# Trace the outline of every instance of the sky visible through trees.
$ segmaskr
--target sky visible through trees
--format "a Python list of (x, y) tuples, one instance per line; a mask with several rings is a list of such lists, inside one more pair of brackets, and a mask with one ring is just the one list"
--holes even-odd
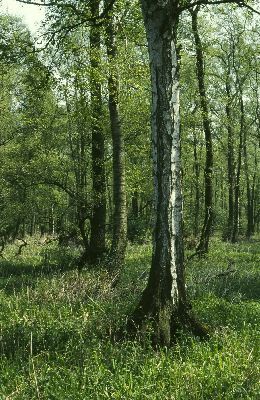
[(36, 7), (32, 5), (18, 3), (16, 0), (2, 0), (0, 4), (0, 8), (1, 12), (6, 12), (12, 15), (22, 18), (23, 22), (28, 26), (32, 33), (35, 33), (39, 27), (41, 22), (44, 18), (44, 9), (40, 7)]

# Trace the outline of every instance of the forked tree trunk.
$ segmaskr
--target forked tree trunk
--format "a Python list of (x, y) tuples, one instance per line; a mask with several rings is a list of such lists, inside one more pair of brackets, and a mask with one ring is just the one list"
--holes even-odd
[[(90, 84), (91, 90), (91, 114), (92, 144), (92, 179), (93, 201), (93, 207), (91, 221), (91, 231), (89, 247), (89, 262), (94, 263), (101, 259), (105, 251), (105, 237), (106, 215), (106, 190), (105, 171), (104, 150), (105, 152), (104, 135), (102, 125), (102, 108), (101, 85), (100, 81), (97, 76), (101, 60), (101, 53), (100, 28), (92, 25), (90, 32), (90, 53), (91, 75), (91, 80)], [(91, 3), (91, 9), (92, 17), (94, 18), (99, 15), (99, 6), (100, 0), (93, 0)]]
[(185, 325), (198, 334), (204, 334), (203, 328), (190, 317), (187, 306), (184, 271), (183, 256), (182, 209), (181, 174), (180, 139), (179, 92), (178, 63), (176, 48), (176, 37), (177, 21), (176, 12), (174, 8), (175, 2), (170, 0), (163, 2), (141, 0), (148, 42), (151, 72), (152, 94), (152, 135), (153, 157), (154, 192), (155, 222), (153, 237), (153, 249), (151, 269), (147, 286), (143, 293), (139, 304), (129, 321), (128, 328), (131, 331), (151, 329), (154, 344), (169, 346), (176, 332), (178, 326)]
[(197, 74), (198, 83), (202, 116), (203, 128), (205, 136), (206, 156), (204, 175), (205, 185), (205, 196), (204, 201), (205, 205), (204, 216), (204, 220), (200, 240), (196, 250), (198, 254), (203, 254), (208, 252), (209, 241), (212, 229), (213, 219), (212, 199), (213, 195), (212, 181), (213, 163), (213, 156), (212, 137), (209, 114), (208, 104), (206, 94), (205, 83), (204, 60), (202, 46), (198, 30), (198, 13), (199, 9), (198, 7), (191, 12), (192, 18), (192, 29), (195, 42)]
[(121, 127), (119, 108), (119, 101), (118, 97), (119, 93), (119, 88), (118, 75), (116, 70), (115, 61), (117, 53), (117, 49), (115, 41), (115, 33), (113, 16), (109, 16), (107, 19), (106, 34), (106, 40), (108, 59), (110, 64), (110, 68), (108, 81), (109, 101), (109, 109), (111, 129), (113, 150), (113, 232), (112, 243), (110, 253), (110, 266), (112, 270), (119, 269), (124, 261), (127, 242), (127, 216), (126, 195), (125, 172), (125, 158), (124, 139)]

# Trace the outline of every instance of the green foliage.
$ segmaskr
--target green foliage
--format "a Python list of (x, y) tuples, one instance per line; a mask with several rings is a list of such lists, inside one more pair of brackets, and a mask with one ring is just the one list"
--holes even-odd
[[(116, 287), (111, 287), (111, 278), (104, 270), (84, 271), (79, 276), (66, 261), (72, 254), (62, 257), (56, 242), (39, 246), (35, 239), (28, 244), (20, 257), (14, 257), (17, 244), (7, 248), (1, 261), (0, 294), (0, 313), (1, 328), (0, 347), (1, 359), (0, 374), (1, 378), (0, 397), (10, 396), (14, 399), (122, 399), (168, 399), (180, 400), (223, 399), (257, 399), (259, 391), (259, 350), (258, 341), (260, 312), (258, 284), (259, 278), (259, 242), (253, 241), (237, 245), (223, 244), (215, 239), (214, 248), (207, 258), (194, 261), (187, 266), (188, 288), (196, 314), (215, 330), (207, 342), (200, 342), (184, 333), (170, 350), (153, 351), (148, 343), (142, 346), (138, 341), (113, 343), (110, 338), (116, 328), (123, 325), (126, 317), (134, 306), (146, 282), (149, 270), (151, 251), (151, 246), (129, 246), (125, 270)], [(236, 272), (220, 277), (221, 273), (226, 272), (231, 263)], [(49, 269), (45, 265), (44, 256), (49, 253)]]
[[(104, 29), (100, 26), (102, 41), (99, 67), (91, 70), (89, 60), (89, 26), (78, 24), (80, 18), (87, 19), (90, 14), (89, 5), (83, 0), (66, 4), (62, 1), (54, 1), (57, 7), (48, 8), (46, 30), (51, 46), (39, 55), (35, 50), (28, 30), (15, 18), (0, 15), (0, 134), (0, 232), (1, 244), (13, 243), (2, 251), (0, 265), (0, 399), (127, 399), (208, 400), (257, 399), (260, 389), (258, 385), (259, 372), (257, 338), (259, 331), (259, 242), (253, 240), (232, 245), (214, 239), (208, 258), (194, 259), (187, 264), (187, 289), (195, 312), (214, 332), (208, 342), (201, 343), (182, 332), (173, 348), (153, 351), (148, 343), (130, 342), (113, 343), (113, 332), (123, 326), (134, 308), (147, 281), (151, 258), (151, 245), (136, 245), (150, 240), (152, 186), (150, 154), (150, 82), (147, 49), (139, 2), (117, 1), (115, 8), (118, 52), (113, 66), (106, 57)], [(205, 72), (212, 126), (214, 131), (214, 200), (215, 228), (222, 232), (226, 227), (228, 211), (227, 158), (227, 130), (225, 77), (229, 49), (234, 46), (233, 64), (240, 67), (230, 75), (235, 160), (239, 145), (240, 114), (237, 79), (242, 81), (248, 137), (242, 167), (240, 198), (240, 231), (245, 232), (247, 206), (246, 183), (254, 195), (255, 229), (259, 231), (259, 161), (258, 38), (257, 20), (246, 25), (247, 14), (234, 8), (223, 8), (206, 15), (201, 11), (200, 26), (206, 63)], [(91, 180), (91, 124), (90, 85), (91, 77), (102, 85), (102, 116), (99, 120), (106, 133), (106, 191), (108, 202), (108, 233), (111, 232), (112, 196), (112, 145), (109, 125), (107, 76), (109, 69), (115, 69), (120, 81), (119, 102), (126, 154), (126, 185), (129, 215), (128, 231), (130, 242), (125, 268), (119, 280), (114, 279), (101, 267), (78, 274), (74, 264), (82, 248), (82, 241), (75, 244), (80, 235), (79, 216), (84, 219), (83, 231), (87, 237), (93, 204)], [(183, 182), (184, 190), (184, 226), (188, 245), (190, 234), (196, 242), (203, 213), (203, 168), (205, 156), (205, 146), (199, 106), (189, 17), (185, 15), (180, 23), (181, 85)], [(58, 245), (58, 234), (61, 239), (74, 239), (70, 247)], [(17, 254), (22, 241), (17, 236), (29, 243)], [(195, 202), (196, 190), (199, 202)]]

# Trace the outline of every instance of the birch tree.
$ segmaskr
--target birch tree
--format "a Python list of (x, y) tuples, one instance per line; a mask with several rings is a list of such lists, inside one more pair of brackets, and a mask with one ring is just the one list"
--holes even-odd
[(179, 76), (179, 69), (177, 43), (177, 30), (180, 13), (201, 4), (238, 3), (242, 6), (242, 2), (234, 1), (208, 1), (148, 0), (141, 0), (142, 9), (149, 51), (152, 93), (152, 112), (151, 117), (154, 185), (154, 205), (155, 217), (153, 239), (153, 251), (151, 268), (147, 286), (144, 291), (140, 301), (131, 318), (128, 325), (129, 330), (142, 329), (152, 331), (153, 340), (155, 345), (170, 345), (178, 327), (185, 326), (195, 334), (202, 337), (207, 334), (207, 330), (192, 316), (188, 305), (185, 286), (182, 215), (181, 165), (180, 144)]

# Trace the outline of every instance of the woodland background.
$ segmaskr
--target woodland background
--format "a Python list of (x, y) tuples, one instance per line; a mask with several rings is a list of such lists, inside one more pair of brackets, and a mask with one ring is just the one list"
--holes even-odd
[[(211, 339), (203, 343), (183, 331), (173, 348), (154, 351), (148, 339), (145, 344), (136, 339), (113, 343), (113, 332), (124, 325), (146, 283), (150, 266), (153, 219), (153, 187), (150, 128), (150, 76), (147, 43), (138, 1), (117, 1), (108, 19), (98, 22), (99, 2), (93, 1), (88, 8), (79, 0), (76, 15), (74, 8), (55, 1), (46, 11), (46, 18), (40, 38), (34, 38), (20, 19), (7, 15), (0, 15), (0, 235), (1, 242), (0, 279), (0, 398), (8, 399), (258, 399), (259, 349), (257, 345), (259, 330), (259, 284), (260, 174), (259, 17), (249, 10), (232, 5), (213, 6), (182, 13), (178, 31), (181, 92), (181, 137), (184, 241), (186, 254), (187, 290), (192, 305), (199, 318), (212, 329)], [(210, 225), (206, 233), (205, 224), (210, 209)]]

